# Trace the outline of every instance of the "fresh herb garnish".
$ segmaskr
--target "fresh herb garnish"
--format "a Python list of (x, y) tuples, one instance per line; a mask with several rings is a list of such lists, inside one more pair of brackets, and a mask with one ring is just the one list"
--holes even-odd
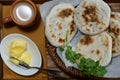
[(76, 63), (76, 60), (80, 58), (81, 56), (81, 54), (78, 54), (73, 51), (72, 52), (72, 47), (71, 46), (67, 46), (66, 53), (65, 51), (66, 59), (71, 61), (72, 63)]
[(64, 51), (64, 47), (63, 46), (59, 46), (60, 51)]
[[(80, 53), (75, 53), (77, 52), (73, 51), (71, 46), (68, 46), (65, 52), (66, 59), (72, 62), (72, 63), (76, 63), (81, 71), (85, 74), (89, 75), (90, 77), (90, 75), (99, 76), (104, 76), (107, 72), (106, 68), (102, 66), (99, 65), (99, 61), (96, 61), (96, 62), (90, 58), (87, 58), (87, 59), (83, 57)], [(79, 60), (81, 61), (76, 61)]]
[(80, 53), (76, 53), (76, 52), (72, 50), (72, 47), (68, 45), (68, 30), (66, 36), (65, 41), (66, 41), (64, 46), (59, 46), (60, 51), (62, 51), (66, 50), (65, 53), (66, 59), (72, 62), (72, 63), (76, 63), (77, 64), (79, 69), (85, 74), (89, 76), (91, 75), (98, 76), (104, 76), (107, 72), (106, 68), (100, 65), (99, 66), (99, 61), (96, 61), (96, 62), (93, 60), (89, 58), (87, 59), (83, 57)]
[(88, 59), (82, 58), (80, 59), (80, 63), (78, 63), (78, 66), (84, 74), (98, 76), (105, 76), (103, 75), (107, 73), (107, 72), (106, 68), (99, 65), (99, 61), (96, 61), (96, 62), (93, 60), (89, 58)]
[(69, 46), (68, 45), (68, 35), (69, 31), (67, 29), (65, 40), (65, 47)]

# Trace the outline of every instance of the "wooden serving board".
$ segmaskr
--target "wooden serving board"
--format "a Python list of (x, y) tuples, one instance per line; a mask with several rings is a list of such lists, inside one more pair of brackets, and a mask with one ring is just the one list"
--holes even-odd
[[(44, 30), (44, 26), (42, 21), (40, 15), (39, 9), (40, 5), (37, 5), (38, 10), (38, 14), (34, 25), (29, 28), (23, 29), (18, 26), (14, 23), (13, 22), (8, 24), (4, 25), (2, 29), (2, 38), (9, 34), (16, 33), (22, 34), (28, 37), (35, 42), (35, 43), (38, 47), (41, 53), (43, 62), (41, 63), (43, 63), (42, 66), (43, 68), (47, 68), (47, 62), (45, 48), (45, 41)], [(39, 72), (32, 76), (27, 77), (19, 75), (10, 70), (3, 62), (3, 74), (2, 79), (9, 80), (14, 80), (12, 79), (16, 80), (20, 79), (18, 80), (28, 80), (26, 79), (35, 80), (47, 80), (48, 77), (47, 76), (45, 73)], [(10, 8), (10, 5), (3, 5), (3, 9), (2, 14), (3, 14), (3, 18), (7, 17), (11, 14), (9, 14), (10, 10), (9, 12)]]
[[(43, 67), (46, 68), (48, 67), (49, 68), (60, 70), (62, 69), (57, 67), (59, 67), (57, 63), (55, 65), (55, 60), (49, 55), (48, 51), (45, 52), (46, 45), (45, 44), (44, 26), (40, 17), (40, 16), (39, 14), (39, 18), (38, 22), (39, 22), (37, 25), (37, 29), (31, 30), (33, 31), (29, 30), (29, 31), (22, 30), (14, 24), (10, 23), (12, 24), (6, 25), (6, 28), (3, 28), (3, 37), (7, 35), (7, 34), (14, 33), (18, 33), (23, 34), (33, 40), (37, 45), (41, 51), (43, 60)], [(4, 73), (2, 74), (0, 74), (0, 76), (2, 76), (2, 78), (0, 78), (0, 80), (4, 79), (5, 80), (29, 80), (27, 79), (32, 80), (46, 80), (49, 78), (47, 78), (48, 76), (46, 74), (39, 72), (36, 74), (32, 76), (28, 77), (26, 77), (18, 75), (10, 70), (4, 63), (3, 65), (1, 61), (0, 63), (0, 71)], [(9, 16), (9, 11), (10, 5), (16, 0), (0, 0), (0, 3), (4, 4), (3, 5), (3, 17)], [(117, 11), (119, 11), (120, 13), (120, 1), (118, 0), (106, 0), (104, 1), (108, 2), (112, 9), (112, 10)], [(31, 0), (34, 1), (37, 5), (39, 10), (39, 4), (40, 4), (44, 2), (48, 1), (50, 0)], [(120, 80), (119, 78), (115, 79), (103, 79), (95, 78), (95, 80)], [(48, 80), (60, 80), (62, 79), (51, 78)], [(67, 78), (70, 76), (64, 76)], [(3, 66), (2, 70), (1, 67), (1, 66)], [(88, 80), (92, 80), (94, 79), (90, 79)], [(81, 79), (82, 80), (83, 80), (83, 78)], [(85, 80), (86, 80), (86, 78), (84, 79)], [(47, 52), (47, 56), (46, 55)], [(47, 57), (47, 59), (45, 58)]]

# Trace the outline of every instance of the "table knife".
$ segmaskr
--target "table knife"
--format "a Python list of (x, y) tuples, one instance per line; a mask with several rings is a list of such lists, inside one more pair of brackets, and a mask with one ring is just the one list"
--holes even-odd
[[(2, 4), (0, 4), (0, 41), (1, 43), (2, 35)], [(2, 80), (3, 70), (3, 62), (1, 58), (1, 54), (0, 57), (0, 80)]]

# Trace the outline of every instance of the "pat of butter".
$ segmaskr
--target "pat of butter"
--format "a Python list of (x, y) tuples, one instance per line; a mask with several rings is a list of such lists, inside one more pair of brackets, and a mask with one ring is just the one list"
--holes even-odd
[[(9, 52), (10, 56), (14, 57), (20, 60), (26, 62), (24, 63), (30, 64), (31, 62), (31, 57), (32, 59), (31, 54), (31, 53), (25, 50), (27, 50), (27, 42), (25, 40), (19, 39), (15, 39), (17, 40), (14, 40), (10, 43), (9, 48)], [(11, 62), (17, 65), (19, 64), (19, 61), (18, 61), (14, 59), (9, 59)]]
[(17, 65), (19, 65), (19, 61), (11, 58), (9, 60), (13, 63)]
[(9, 47), (9, 52), (11, 57), (12, 56), (16, 58), (20, 57), (25, 50), (26, 50), (27, 44), (25, 40), (19, 39), (21, 40), (16, 40), (12, 41)]
[(25, 62), (25, 63), (30, 64), (31, 62), (31, 53), (27, 51), (25, 52), (23, 52), (23, 53), (18, 59)]

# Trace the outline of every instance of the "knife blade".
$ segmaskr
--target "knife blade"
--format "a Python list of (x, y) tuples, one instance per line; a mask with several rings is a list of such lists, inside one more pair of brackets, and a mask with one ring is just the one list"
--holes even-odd
[[(2, 4), (0, 4), (0, 41), (1, 43), (2, 35)], [(1, 58), (1, 54), (0, 57), (0, 80), (2, 80), (3, 72), (3, 62)]]

